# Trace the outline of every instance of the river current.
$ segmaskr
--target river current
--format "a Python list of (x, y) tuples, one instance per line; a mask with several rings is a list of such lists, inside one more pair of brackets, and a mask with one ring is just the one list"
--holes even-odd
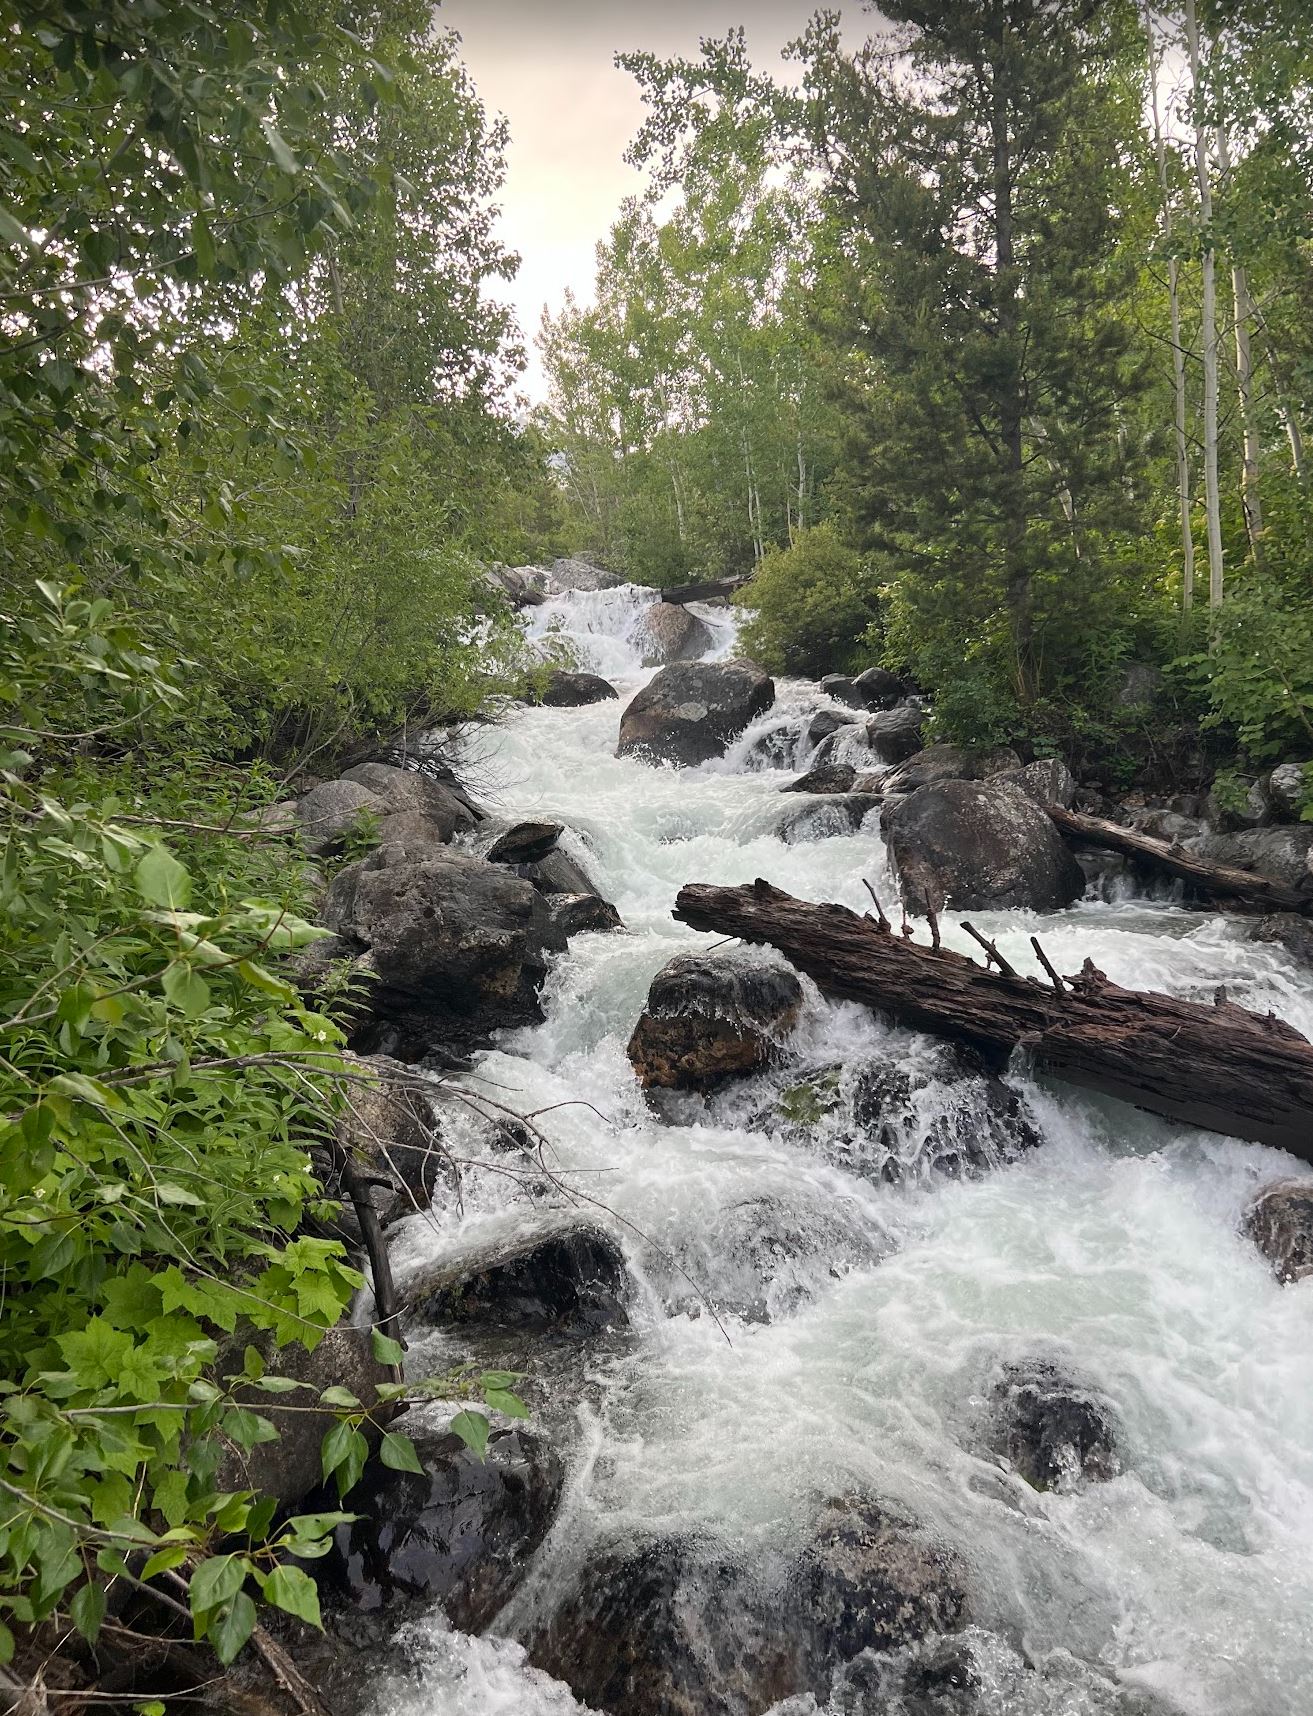
[[(630, 1338), (593, 1352), (554, 1386), (573, 1466), (560, 1518), (526, 1585), (484, 1639), (449, 1632), (441, 1614), (410, 1627), (423, 1675), (379, 1687), (378, 1716), (561, 1716), (581, 1710), (566, 1687), (529, 1667), (517, 1641), (597, 1530), (711, 1526), (730, 1541), (778, 1540), (824, 1495), (857, 1488), (888, 1498), (949, 1543), (969, 1570), (973, 1622), (996, 1636), (985, 1716), (1088, 1716), (1120, 1708), (1074, 1671), (1060, 1693), (1017, 1668), (1061, 1660), (1093, 1666), (1098, 1686), (1145, 1690), (1190, 1716), (1306, 1716), (1313, 1708), (1313, 1280), (1283, 1289), (1238, 1224), (1258, 1185), (1305, 1169), (1278, 1152), (1174, 1125), (1012, 1072), (1045, 1141), (1016, 1161), (961, 1180), (921, 1170), (917, 1148), (954, 1093), (935, 1079), (935, 1046), (811, 989), (785, 1064), (712, 1100), (682, 1099), (658, 1119), (640, 1093), (624, 1051), (653, 975), (674, 952), (706, 940), (671, 919), (674, 896), (685, 881), (743, 882), (761, 876), (799, 896), (867, 909), (866, 878), (889, 907), (897, 898), (875, 817), (859, 832), (784, 842), (779, 787), (806, 764), (805, 747), (773, 750), (789, 767), (762, 767), (762, 738), (822, 702), (815, 686), (778, 681), (776, 705), (718, 761), (690, 770), (654, 769), (614, 755), (621, 708), (646, 679), (632, 635), (649, 593), (629, 589), (558, 596), (530, 614), (530, 635), (559, 634), (622, 698), (578, 709), (516, 709), (472, 746), (473, 787), (504, 815), (555, 817), (628, 933), (576, 935), (549, 975), (541, 1026), (508, 1034), (475, 1067), (478, 1086), (520, 1112), (538, 1111), (561, 1178), (608, 1206), (633, 1274)], [(1032, 933), (1063, 973), (1089, 957), (1116, 982), (1204, 999), (1222, 982), (1233, 1000), (1279, 1014), (1313, 1037), (1313, 991), (1279, 949), (1250, 942), (1226, 919), (1130, 897), (1081, 903), (1059, 914), (977, 914), (975, 920), (1019, 969), (1035, 970)], [(1109, 1481), (1062, 1493), (1032, 1491), (981, 1448), (975, 1428), (999, 1364), (1038, 1352), (1072, 1368), (1117, 1404), (1124, 1469)], [(780, 1124), (779, 1098), (813, 1069), (893, 1062), (922, 1070), (894, 1182)], [(462, 1205), (414, 1218), (393, 1236), (399, 1279), (452, 1244), (542, 1217), (542, 1201), (496, 1172), (469, 1172)], [(462, 1354), (436, 1332), (416, 1345), (418, 1365)], [(705, 608), (719, 655), (733, 650), (733, 618)], [(974, 951), (950, 916), (944, 940)]]

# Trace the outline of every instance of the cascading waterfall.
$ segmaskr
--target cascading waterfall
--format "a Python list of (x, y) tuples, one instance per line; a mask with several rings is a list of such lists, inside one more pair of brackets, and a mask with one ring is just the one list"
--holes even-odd
[[(616, 1213), (635, 1284), (631, 1336), (585, 1355), (536, 1354), (574, 1452), (563, 1512), (526, 1585), (483, 1640), (451, 1632), (440, 1615), (410, 1626), (421, 1675), (380, 1689), (379, 1716), (559, 1716), (582, 1709), (563, 1686), (527, 1666), (520, 1644), (599, 1530), (710, 1529), (732, 1542), (782, 1542), (823, 1496), (867, 1489), (929, 1525), (968, 1568), (974, 1626), (986, 1630), (979, 1709), (989, 1716), (1089, 1716), (1139, 1707), (1117, 1701), (1136, 1688), (1191, 1716), (1304, 1716), (1313, 1706), (1313, 1283), (1282, 1289), (1237, 1225), (1256, 1186), (1293, 1168), (1279, 1153), (1166, 1124), (1015, 1072), (1009, 1090), (1043, 1142), (990, 1172), (955, 1178), (925, 1168), (936, 1139), (987, 1134), (973, 1090), (944, 1079), (937, 1046), (811, 991), (785, 1063), (712, 1099), (675, 1098), (658, 1119), (637, 1088), (624, 1048), (653, 975), (672, 954), (701, 940), (669, 915), (680, 884), (765, 877), (795, 894), (865, 909), (864, 877), (895, 898), (876, 822), (821, 840), (782, 842), (780, 784), (804, 764), (802, 733), (822, 701), (814, 687), (784, 683), (775, 706), (717, 763), (678, 772), (614, 758), (620, 704), (514, 711), (491, 740), (507, 812), (562, 820), (629, 933), (578, 935), (547, 982), (544, 1024), (508, 1035), (476, 1068), (490, 1091), (522, 1111), (545, 1111), (558, 1172)], [(1313, 998), (1278, 949), (1249, 941), (1227, 920), (1129, 898), (1054, 914), (984, 913), (975, 921), (1024, 970), (1034, 933), (1063, 972), (1089, 957), (1116, 982), (1199, 998), (1224, 982), (1233, 1000), (1277, 1013), (1313, 1036)], [(1087, 1489), (1038, 1493), (1004, 1472), (979, 1439), (990, 1378), (1002, 1362), (1038, 1352), (1070, 1365), (1115, 1403), (1122, 1426), (1123, 1471)], [(530, 637), (559, 636), (628, 698), (645, 677), (633, 634), (652, 593), (628, 588), (558, 597), (531, 612)], [(470, 1172), (462, 1210), (438, 1208), (395, 1234), (400, 1279), (450, 1243), (532, 1218), (542, 1209), (496, 1174)], [(871, 1140), (852, 1127), (854, 1080), (892, 1067), (905, 1078), (897, 1136)], [(422, 1363), (462, 1357), (460, 1337), (435, 1330), (416, 1345)], [(706, 608), (722, 655), (733, 649), (733, 618)], [(945, 941), (970, 952), (969, 940), (946, 922)]]

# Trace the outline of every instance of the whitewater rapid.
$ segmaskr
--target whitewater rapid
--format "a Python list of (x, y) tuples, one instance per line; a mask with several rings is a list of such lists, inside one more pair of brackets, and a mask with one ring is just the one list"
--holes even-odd
[[(762, 738), (823, 701), (814, 686), (780, 683), (776, 707), (716, 762), (693, 770), (655, 769), (613, 756), (622, 706), (644, 680), (633, 635), (650, 593), (627, 589), (559, 597), (532, 612), (531, 635), (567, 641), (580, 663), (615, 682), (622, 699), (577, 709), (517, 709), (473, 742), (471, 785), (505, 814), (555, 817), (572, 831), (564, 840), (620, 912), (627, 933), (577, 935), (548, 978), (543, 1025), (509, 1034), (475, 1068), (482, 1087), (516, 1110), (541, 1112), (559, 1174), (610, 1209), (633, 1276), (632, 1337), (603, 1345), (545, 1388), (573, 1466), (560, 1518), (524, 1587), (484, 1640), (449, 1632), (440, 1613), (410, 1629), (421, 1673), (379, 1688), (378, 1716), (556, 1716), (581, 1710), (565, 1687), (528, 1667), (518, 1643), (599, 1530), (712, 1526), (732, 1542), (777, 1542), (803, 1527), (819, 1496), (864, 1489), (899, 1504), (953, 1547), (968, 1567), (973, 1619), (1030, 1664), (1070, 1654), (1122, 1687), (1150, 1690), (1189, 1716), (1306, 1716), (1313, 1707), (1313, 1281), (1283, 1289), (1238, 1225), (1258, 1185), (1302, 1169), (1281, 1153), (1152, 1120), (1121, 1106), (1013, 1075), (1045, 1133), (1043, 1147), (975, 1179), (918, 1173), (915, 1127), (898, 1185), (802, 1141), (778, 1119), (777, 1098), (811, 1069), (882, 1061), (933, 1066), (933, 1046), (811, 990), (786, 1066), (658, 1120), (638, 1089), (624, 1051), (652, 976), (674, 952), (703, 941), (669, 915), (683, 882), (769, 880), (797, 895), (866, 909), (865, 879), (890, 903), (897, 897), (874, 817), (859, 832), (786, 844), (775, 832), (793, 800), (778, 790), (806, 761), (795, 744), (785, 769), (760, 767)], [(1313, 993), (1279, 949), (1246, 940), (1227, 920), (1127, 898), (1052, 914), (982, 913), (975, 920), (1021, 970), (1033, 970), (1032, 933), (1067, 973), (1089, 957), (1115, 981), (1203, 999), (1223, 982), (1233, 1000), (1276, 1013), (1313, 1036)], [(1072, 1493), (1035, 1493), (981, 1449), (978, 1427), (1000, 1361), (1051, 1354), (1116, 1401), (1124, 1429), (1121, 1475)], [(497, 1172), (467, 1174), (463, 1203), (414, 1218), (393, 1235), (399, 1280), (453, 1243), (541, 1218), (543, 1205)], [(1068, 1702), (1020, 1689), (1004, 1662), (981, 1706), (988, 1716), (1080, 1716), (1111, 1708), (1077, 1685)], [(464, 1356), (461, 1340), (434, 1332), (414, 1346), (416, 1369)], [(951, 1094), (931, 1080), (917, 1097), (927, 1129)], [(705, 608), (721, 656), (734, 648), (731, 616)], [(760, 1234), (773, 1226), (794, 1238), (762, 1266)], [(949, 921), (944, 939), (970, 952), (971, 942)]]

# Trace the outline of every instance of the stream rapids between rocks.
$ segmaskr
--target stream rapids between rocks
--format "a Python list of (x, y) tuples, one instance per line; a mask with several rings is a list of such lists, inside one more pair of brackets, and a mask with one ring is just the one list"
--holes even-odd
[[(782, 841), (780, 787), (808, 765), (797, 716), (825, 704), (815, 685), (778, 681), (776, 705), (715, 761), (681, 771), (614, 757), (620, 711), (648, 677), (631, 636), (651, 593), (627, 588), (556, 596), (527, 616), (531, 636), (558, 633), (622, 698), (575, 709), (517, 708), (472, 741), (472, 785), (508, 816), (553, 818), (623, 920), (626, 933), (580, 933), (551, 969), (540, 1026), (504, 1033), (468, 1081), (521, 1113), (537, 1112), (561, 1180), (604, 1205), (631, 1271), (630, 1330), (570, 1346), (516, 1349), (534, 1414), (565, 1452), (570, 1469), (558, 1519), (523, 1585), (483, 1638), (452, 1631), (441, 1612), (406, 1625), (415, 1672), (379, 1679), (375, 1716), (560, 1716), (583, 1709), (564, 1685), (528, 1665), (523, 1644), (599, 1538), (700, 1532), (765, 1553), (789, 1542), (827, 1497), (868, 1492), (928, 1529), (964, 1566), (979, 1669), (971, 1716), (1085, 1716), (1147, 1710), (1206, 1716), (1306, 1716), (1313, 1707), (1313, 1282), (1282, 1288), (1239, 1224), (1258, 1185), (1300, 1169), (1278, 1152), (1153, 1120), (1128, 1108), (1009, 1072), (1043, 1143), (1006, 1163), (961, 1177), (930, 1169), (931, 1141), (963, 1095), (939, 1076), (936, 1045), (805, 987), (804, 1015), (779, 1065), (703, 1099), (675, 1096), (658, 1116), (640, 1090), (624, 1050), (654, 974), (675, 952), (708, 943), (670, 916), (682, 883), (769, 880), (799, 897), (868, 909), (865, 877), (887, 903), (898, 898), (874, 814), (859, 831)], [(1034, 971), (1032, 933), (1063, 973), (1089, 957), (1118, 984), (1204, 999), (1222, 982), (1235, 1002), (1278, 1014), (1313, 1037), (1313, 996), (1279, 948), (1252, 942), (1228, 919), (1137, 897), (1085, 901), (1059, 914), (976, 913), (975, 922), (1022, 971)], [(1115, 1406), (1121, 1469), (1104, 1482), (1037, 1490), (1024, 1483), (980, 1440), (991, 1389), (1009, 1364), (1039, 1358), (1077, 1374)], [(505, 1176), (492, 1151), (466, 1171), (462, 1197), (410, 1218), (392, 1234), (398, 1284), (452, 1244), (537, 1222), (561, 1198)], [(866, 1139), (819, 1111), (806, 1135), (786, 1117), (868, 1068), (894, 1063), (911, 1075), (902, 1127)], [(419, 1374), (465, 1357), (460, 1331), (409, 1331)], [(837, 1691), (831, 1705), (795, 1698), (780, 1710), (921, 1712), (920, 1703), (854, 1704)], [(708, 606), (715, 660), (733, 652), (734, 616)], [(949, 914), (945, 942), (975, 951)]]

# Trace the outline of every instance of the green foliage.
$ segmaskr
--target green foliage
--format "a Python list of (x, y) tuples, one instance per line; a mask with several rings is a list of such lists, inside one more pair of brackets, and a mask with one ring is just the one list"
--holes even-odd
[(1179, 666), (1206, 706), (1205, 725), (1232, 730), (1252, 760), (1270, 763), (1307, 752), (1313, 741), (1313, 607), (1296, 605), (1263, 579), (1252, 578), (1232, 593), (1217, 619), (1211, 648), (1183, 658)]
[(742, 633), (742, 648), (773, 672), (816, 677), (832, 671), (859, 670), (878, 658), (878, 647), (872, 650), (872, 636), (877, 635), (881, 595), (875, 578), (860, 556), (842, 542), (832, 525), (823, 524), (799, 533), (790, 547), (769, 551), (749, 584), (736, 594), (735, 602), (751, 611)]

